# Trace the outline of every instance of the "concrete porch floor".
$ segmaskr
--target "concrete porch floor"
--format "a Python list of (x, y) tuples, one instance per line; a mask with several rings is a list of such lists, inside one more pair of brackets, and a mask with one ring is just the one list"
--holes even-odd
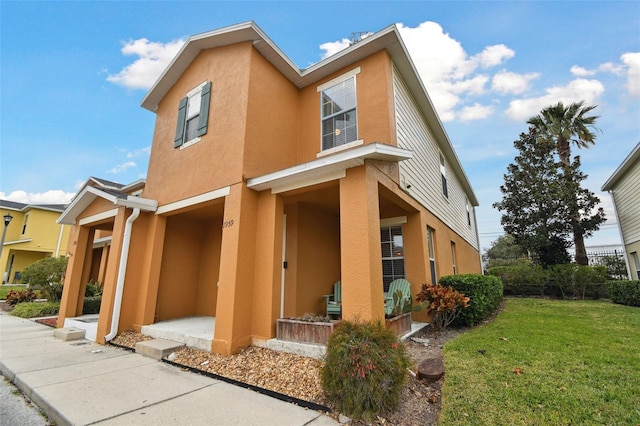
[(203, 316), (196, 316), (163, 321), (141, 327), (141, 333), (159, 339), (163, 339), (183, 343), (188, 346), (208, 351), (211, 351), (211, 347), (214, 336), (215, 324), (215, 317)]

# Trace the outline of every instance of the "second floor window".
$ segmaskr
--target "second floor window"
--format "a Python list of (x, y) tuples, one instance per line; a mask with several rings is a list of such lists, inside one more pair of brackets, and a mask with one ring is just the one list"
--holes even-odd
[(440, 163), (440, 168), (442, 187), (442, 192), (445, 197), (448, 198), (448, 189), (446, 171), (446, 165), (444, 157), (441, 152), (439, 155)]
[(186, 97), (180, 101), (178, 112), (178, 119), (176, 133), (174, 141), (174, 147), (177, 148), (198, 141), (201, 136), (207, 133), (211, 86), (211, 82), (204, 82), (189, 92)]
[(330, 149), (354, 141), (358, 139), (357, 130), (356, 84), (354, 75), (342, 81), (321, 91), (322, 137), (322, 150)]

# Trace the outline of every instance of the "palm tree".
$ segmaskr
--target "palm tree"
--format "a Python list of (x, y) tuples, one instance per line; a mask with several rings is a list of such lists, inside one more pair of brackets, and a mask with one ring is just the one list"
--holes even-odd
[[(527, 123), (533, 126), (537, 132), (539, 141), (546, 143), (554, 143), (560, 159), (564, 167), (564, 175), (567, 180), (571, 180), (571, 143), (580, 148), (588, 148), (595, 143), (596, 136), (593, 130), (599, 130), (594, 126), (599, 116), (588, 115), (597, 105), (585, 106), (585, 101), (571, 103), (567, 107), (561, 102), (544, 108), (539, 115), (530, 118)], [(584, 232), (580, 225), (580, 212), (576, 211), (572, 214), (574, 241), (576, 256), (576, 263), (583, 265), (589, 264), (584, 243)]]

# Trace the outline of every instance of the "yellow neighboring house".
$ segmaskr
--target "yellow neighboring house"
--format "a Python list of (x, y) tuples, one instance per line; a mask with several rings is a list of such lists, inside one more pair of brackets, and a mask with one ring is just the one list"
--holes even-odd
[(71, 226), (57, 223), (55, 222), (66, 207), (62, 205), (44, 204), (39, 205), (22, 203), (4, 200), (0, 200), (0, 215), (5, 216), (9, 214), (12, 218), (7, 227), (0, 257), (0, 275), (2, 279), (2, 284), (21, 284), (21, 274), (25, 267), (41, 259), (52, 256), (58, 257), (67, 255), (67, 247)]

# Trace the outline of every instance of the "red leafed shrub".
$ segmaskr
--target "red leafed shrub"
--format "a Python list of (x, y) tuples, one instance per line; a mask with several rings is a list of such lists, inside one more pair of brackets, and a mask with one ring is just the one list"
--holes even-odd
[(6, 299), (6, 303), (11, 306), (14, 306), (19, 303), (28, 302), (33, 302), (37, 297), (36, 293), (30, 289), (22, 291), (18, 291), (12, 290), (7, 293)]
[(433, 327), (438, 330), (442, 330), (449, 326), (455, 319), (461, 309), (468, 307), (470, 299), (452, 288), (443, 286), (439, 284), (426, 284), (422, 283), (421, 291), (416, 295), (417, 310), (426, 309), (433, 319)]

